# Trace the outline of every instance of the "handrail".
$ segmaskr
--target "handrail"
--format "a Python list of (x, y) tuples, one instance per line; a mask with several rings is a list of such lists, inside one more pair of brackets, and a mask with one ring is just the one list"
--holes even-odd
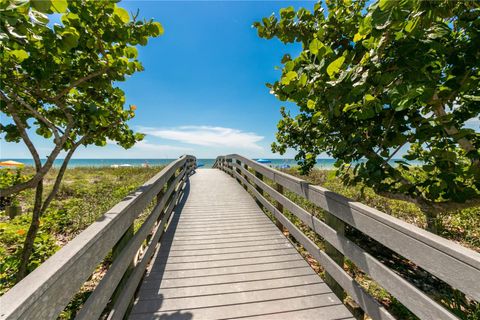
[[(122, 319), (145, 270), (146, 264), (151, 258), (163, 232), (168, 224), (169, 218), (183, 192), (186, 181), (196, 166), (196, 157), (185, 155), (167, 165), (164, 169), (116, 205), (52, 256), (0, 298), (0, 319), (54, 319), (63, 310), (105, 257), (112, 251), (113, 262), (78, 314), (78, 319), (96, 319), (102, 314), (109, 301), (114, 306), (108, 318)], [(156, 205), (138, 231), (134, 233), (133, 222), (152, 201), (156, 201)], [(146, 248), (141, 247), (144, 242), (148, 242)], [(120, 300), (124, 306), (119, 305)]]
[[(379, 211), (330, 191), (322, 187), (312, 185), (305, 181), (236, 154), (217, 157), (214, 167), (223, 170), (234, 177), (249, 190), (265, 209), (271, 212), (280, 224), (287, 228), (293, 237), (306, 248), (325, 269), (338, 285), (352, 297), (362, 309), (374, 319), (389, 319), (393, 317), (382, 307), (346, 273), (331, 254), (322, 250), (289, 220), (284, 215), (284, 210), (288, 210), (328, 243), (340, 254), (348, 258), (360, 269), (371, 277), (412, 312), (422, 319), (457, 319), (454, 315), (427, 295), (349, 239), (343, 233), (342, 228), (337, 225), (322, 221), (286, 197), (283, 192), (284, 188), (315, 204), (340, 221), (340, 226), (345, 223), (408, 259), (417, 265), (475, 300), (480, 302), (480, 283), (474, 279), (480, 279), (480, 254)], [(263, 179), (268, 178), (277, 188), (270, 186)], [(267, 200), (266, 195), (275, 201)]]

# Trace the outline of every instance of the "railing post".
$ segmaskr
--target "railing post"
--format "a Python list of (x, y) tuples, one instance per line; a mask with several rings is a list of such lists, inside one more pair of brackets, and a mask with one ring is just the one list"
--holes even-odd
[[(283, 195), (284, 189), (282, 185), (278, 183), (276, 183), (275, 186), (276, 191)], [(276, 203), (276, 207), (278, 211), (282, 214), (284, 213), (284, 209), (283, 205), (279, 202), (277, 201)], [(276, 219), (276, 225), (282, 232), (283, 234), (284, 230), (284, 226), (281, 224), (280, 220)]]
[[(264, 194), (263, 190), (259, 185), (255, 184), (255, 188), (263, 197), (264, 195)], [(263, 174), (260, 173), (255, 170), (255, 175), (259, 180), (263, 181)], [(260, 201), (256, 200), (257, 203), (262, 210), (264, 207), (261, 203)]]
[(233, 171), (233, 168), (234, 167), (230, 167), (229, 163), (233, 162), (232, 161), (232, 159), (226, 159), (226, 168), (230, 169), (231, 171), (229, 173), (227, 170), (226, 172), (233, 177), (234, 177), (234, 175), (232, 171)]
[[(331, 227), (339, 234), (343, 236), (345, 232), (345, 223), (341, 220), (336, 217), (332, 214), (325, 211), (325, 222)], [(335, 279), (326, 272), (325, 275), (325, 281), (327, 284), (342, 302), (345, 298), (346, 294), (341, 285), (336, 282)], [(339, 266), (344, 267), (344, 255), (333, 246), (326, 241), (325, 242), (325, 253), (336, 262)]]
[[(247, 185), (240, 182), (242, 181), (237, 177), (236, 176), (236, 180), (245, 188), (243, 189), (247, 189)], [(241, 176), (243, 176), (243, 174), (242, 174), (240, 169), (238, 168), (234, 168), (235, 172), (236, 172)], [(235, 163), (240, 166), (241, 166), (241, 164), (240, 160), (236, 159), (235, 158)]]
[[(246, 182), (251, 184), (251, 181), (248, 179), (247, 174), (243, 174), (243, 176), (246, 181)], [(248, 170), (248, 165), (246, 164), (244, 164), (243, 167), (247, 172)], [(245, 185), (245, 190), (249, 191), (248, 190), (248, 187), (249, 186)]]
[[(134, 229), (134, 223), (132, 223), (123, 235), (115, 245), (112, 249), (112, 263), (119, 256), (122, 251), (127, 245), (129, 241), (133, 238), (135, 232)], [(118, 298), (126, 284), (129, 277), (134, 268), (134, 258), (132, 260), (112, 295), (112, 298), (110, 304), (112, 307)], [(133, 301), (132, 299), (131, 303), (132, 305)]]

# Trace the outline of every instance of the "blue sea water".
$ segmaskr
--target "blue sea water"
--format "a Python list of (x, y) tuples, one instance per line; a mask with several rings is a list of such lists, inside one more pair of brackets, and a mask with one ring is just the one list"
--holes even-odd
[[(109, 167), (115, 165), (127, 164), (133, 166), (141, 166), (146, 163), (150, 166), (166, 165), (176, 159), (71, 159), (69, 165), (70, 168), (77, 167)], [(265, 165), (275, 168), (288, 166), (293, 167), (298, 165), (296, 160), (292, 159), (267, 159), (272, 162)], [(335, 159), (317, 159), (316, 167), (320, 169), (334, 169)], [(197, 159), (197, 164), (205, 168), (211, 168), (216, 160), (214, 159)], [(34, 164), (32, 159), (0, 159), (0, 161), (11, 160), (17, 161), (25, 164), (26, 165), (33, 166)], [(54, 167), (60, 167), (62, 163), (63, 159), (56, 159), (54, 163)], [(392, 166), (396, 166), (395, 159), (394, 159), (389, 162)], [(411, 162), (412, 165), (418, 165), (418, 162)]]
[[(141, 166), (147, 163), (152, 166), (166, 165), (176, 159), (71, 159), (69, 165), (70, 168), (77, 167), (109, 167), (113, 165), (119, 165), (126, 164), (134, 166)], [(292, 167), (297, 165), (297, 161), (293, 159), (267, 159), (272, 162), (266, 165), (275, 167), (288, 165)], [(318, 159), (316, 167), (323, 169), (332, 169), (335, 161), (334, 159)], [(211, 168), (216, 160), (214, 159), (197, 159), (198, 164), (205, 168)], [(0, 159), (0, 161), (11, 160), (17, 161), (25, 164), (26, 165), (33, 166), (34, 164), (32, 159)], [(63, 159), (56, 159), (54, 163), (54, 167), (58, 167), (61, 166)]]

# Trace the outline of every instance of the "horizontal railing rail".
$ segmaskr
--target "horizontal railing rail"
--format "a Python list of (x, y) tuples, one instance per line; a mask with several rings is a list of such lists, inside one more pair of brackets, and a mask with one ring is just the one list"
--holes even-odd
[[(343, 256), (347, 258), (368, 275), (418, 317), (422, 319), (459, 319), (439, 303), (344, 235), (343, 225), (347, 224), (384, 246), (406, 258), (429, 273), (475, 300), (480, 302), (480, 254), (367, 206), (321, 187), (256, 162), (238, 154), (217, 157), (214, 167), (222, 170), (233, 176), (251, 192), (260, 204), (275, 217), (279, 226), (285, 227), (294, 238), (321, 264), (332, 281), (326, 282), (333, 287), (338, 286), (354, 299), (361, 309), (374, 319), (393, 319), (393, 316), (356, 282), (343, 268)], [(324, 222), (285, 196), (284, 189), (297, 194), (325, 211), (327, 216)], [(284, 215), (286, 209), (327, 242), (323, 251)], [(265, 178), (269, 179), (271, 184), (266, 183)]]
[[(77, 315), (77, 319), (97, 319), (103, 314), (107, 314), (109, 319), (122, 319), (128, 310), (141, 279), (163, 233), (168, 226), (169, 218), (183, 193), (188, 177), (196, 167), (196, 157), (186, 155), (172, 162), (156, 175), (134, 192), (126, 197), (16, 285), (0, 298), (0, 319), (54, 319), (58, 316), (93, 273), (98, 265), (111, 253), (113, 260), (103, 277), (90, 295)], [(138, 230), (134, 233), (134, 222), (151, 203), (155, 203), (153, 210), (148, 214)]]

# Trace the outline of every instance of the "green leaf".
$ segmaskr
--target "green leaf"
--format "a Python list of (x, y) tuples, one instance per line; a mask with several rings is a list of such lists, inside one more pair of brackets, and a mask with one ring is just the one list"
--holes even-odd
[(298, 77), (298, 74), (294, 71), (290, 71), (282, 77), (281, 82), (282, 84), (286, 85), (290, 84), (290, 82)]
[(53, 11), (58, 13), (62, 13), (66, 12), (68, 8), (68, 4), (67, 0), (51, 0), (52, 2), (52, 3), (51, 7)]
[(301, 86), (305, 86), (307, 82), (308, 79), (306, 74), (304, 73), (300, 76), (299, 83)]
[(130, 17), (128, 12), (123, 8), (116, 6), (115, 5), (114, 13), (120, 18), (122, 22), (127, 23), (130, 21)]
[(380, 9), (383, 11), (389, 10), (391, 8), (396, 4), (394, 3), (398, 0), (379, 0), (378, 4)]
[(373, 96), (369, 94), (366, 94), (365, 97), (365, 101), (369, 102), (374, 100), (377, 99)]
[(312, 110), (315, 108), (315, 101), (309, 99), (307, 102), (307, 107)]
[(356, 42), (357, 42), (363, 39), (365, 36), (358, 33), (357, 32), (354, 36), (353, 41)]
[(280, 15), (282, 19), (290, 19), (294, 17), (295, 16), (295, 12), (293, 7), (291, 6), (289, 7), (280, 9)]
[(31, 6), (37, 10), (43, 13), (48, 13), (51, 7), (51, 1), (49, 0), (31, 0)]
[(129, 47), (125, 48), (125, 53), (126, 57), (130, 59), (135, 58), (137, 57), (138, 53), (137, 49), (134, 47)]
[(157, 22), (153, 22), (152, 25), (153, 25), (155, 29), (154, 36), (158, 36), (163, 35), (164, 31), (164, 29), (162, 25), (160, 24), (162, 23)]
[(17, 62), (20, 63), (22, 62), (29, 57), (29, 53), (24, 50), (20, 49), (18, 50), (10, 50), (8, 54), (13, 57), (14, 57)]
[(345, 60), (345, 56), (341, 56), (329, 64), (327, 68), (327, 72), (330, 77), (332, 77), (337, 73), (338, 73)]
[(317, 39), (314, 39), (314, 40), (310, 42), (309, 49), (311, 53), (317, 55), (319, 51), (322, 47), (324, 47), (323, 43)]
[(416, 20), (412, 20), (408, 21), (404, 29), (405, 29), (405, 31), (409, 33), (413, 31), (414, 27), (415, 28), (418, 21), (418, 19), (414, 19)]
[(67, 51), (73, 48), (77, 47), (79, 38), (79, 34), (75, 32), (64, 32), (62, 35), (62, 47)]
[(480, 102), (480, 96), (469, 95), (465, 95), (464, 98), (468, 100), (473, 101)]

